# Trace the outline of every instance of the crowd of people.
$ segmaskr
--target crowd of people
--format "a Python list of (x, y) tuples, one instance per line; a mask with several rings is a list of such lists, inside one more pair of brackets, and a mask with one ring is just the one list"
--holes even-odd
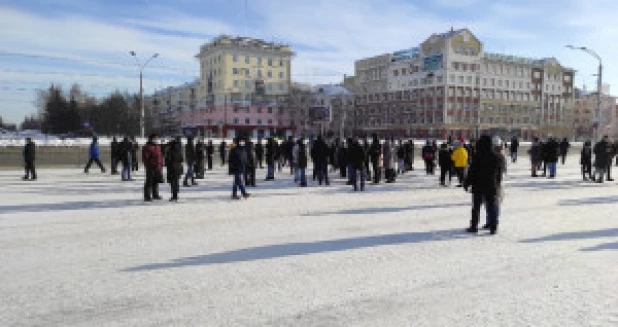
[[(311, 178), (320, 186), (330, 186), (329, 174), (338, 173), (354, 191), (365, 191), (367, 182), (377, 183), (394, 183), (399, 176), (415, 169), (415, 144), (411, 141), (388, 139), (382, 141), (374, 134), (371, 140), (355, 138), (327, 141), (320, 136), (311, 140), (289, 138), (281, 142), (271, 137), (254, 143), (248, 138), (235, 138), (229, 146), (223, 140), (219, 145), (221, 167), (227, 164), (229, 174), (233, 176), (231, 198), (235, 200), (248, 199), (251, 195), (246, 188), (256, 186), (257, 169), (266, 168), (264, 181), (274, 181), (276, 172), (281, 173), (287, 166), (297, 187), (307, 187), (307, 169), (310, 162), (313, 166)], [(473, 193), (472, 217), (467, 232), (478, 232), (481, 205), (486, 205), (487, 221), (483, 228), (489, 229), (492, 234), (497, 232), (500, 206), (503, 197), (502, 180), (507, 168), (507, 160), (504, 152), (509, 150), (511, 163), (516, 163), (518, 159), (519, 141), (515, 137), (508, 142), (497, 137), (481, 136), (478, 141), (450, 138), (438, 146), (437, 142), (428, 140), (420, 150), (420, 158), (426, 175), (436, 175), (436, 167), (440, 169), (439, 186), (450, 187), (454, 175), (457, 180), (457, 186)], [(184, 146), (180, 137), (161, 142), (159, 135), (152, 134), (141, 150), (141, 160), (145, 172), (144, 201), (162, 200), (158, 185), (167, 182), (170, 186), (171, 193), (170, 202), (178, 201), (181, 178), (183, 187), (198, 186), (196, 180), (205, 178), (205, 171), (213, 169), (214, 146), (212, 141), (188, 137)], [(590, 141), (585, 142), (581, 152), (582, 179), (601, 183), (606, 179), (611, 182), (611, 165), (618, 152), (618, 143), (611, 143), (606, 135), (593, 146)], [(570, 145), (567, 139), (560, 141), (550, 137), (545, 142), (535, 138), (528, 151), (531, 165), (531, 177), (556, 178), (558, 161), (565, 165)], [(138, 155), (140, 148), (135, 138), (126, 137), (119, 143), (115, 137), (110, 144), (111, 175), (121, 175), (121, 181), (132, 181), (131, 174), (139, 169)], [(36, 179), (35, 164), (35, 144), (28, 138), (23, 152), (26, 174), (23, 179)], [(98, 139), (93, 137), (89, 150), (89, 159), (84, 169), (87, 174), (92, 164), (97, 164), (103, 174), (106, 170), (100, 159)], [(120, 163), (123, 170), (117, 171)]]

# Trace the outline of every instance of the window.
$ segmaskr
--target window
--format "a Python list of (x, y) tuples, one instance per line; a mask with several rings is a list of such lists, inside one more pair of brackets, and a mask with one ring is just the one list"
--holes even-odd
[(268, 66), (271, 67), (273, 66), (273, 60), (272, 58), (268, 58)]
[(248, 64), (250, 63), (250, 57), (249, 56), (245, 56), (245, 63)]
[(535, 71), (533, 74), (533, 76), (535, 79), (539, 79), (541, 76), (539, 71)]
[(407, 74), (407, 69), (406, 68), (402, 68), (401, 70), (401, 74), (402, 76)]
[(393, 76), (397, 77), (399, 73), (399, 71), (397, 70), (393, 70)]
[(505, 87), (508, 87), (506, 88), (510, 87), (510, 82), (511, 81), (507, 80), (505, 82)]
[(234, 80), (233, 82), (233, 86), (237, 88), (238, 86), (239, 88), (239, 81), (238, 80)]
[(268, 91), (272, 91), (273, 90), (273, 86), (272, 83), (268, 83), (267, 88)]
[(249, 77), (250, 76), (250, 72), (249, 69), (245, 69), (244, 72), (245, 70), (245, 76)]
[(455, 70), (459, 70), (459, 63), (457, 62), (452, 62), (452, 68)]
[(262, 125), (262, 119), (257, 119), (257, 125)]
[(257, 109), (257, 113), (262, 113), (262, 109), (263, 111), (262, 107), (258, 107)]
[(272, 78), (273, 74), (272, 75), (272, 71), (269, 70), (267, 73), (267, 77), (270, 78)]
[(437, 76), (437, 82), (438, 84), (442, 84), (443, 82), (443, 76)]
[(467, 84), (472, 84), (472, 78), (473, 77), (469, 76), (467, 78)]
[(280, 83), (279, 86), (279, 91), (284, 91), (285, 89), (285, 85), (282, 83)]
[(257, 77), (259, 78), (263, 77), (263, 74), (261, 69), (258, 69), (257, 72)]
[(235, 54), (233, 56), (233, 62), (238, 62), (238, 56), (239, 55)]
[(238, 68), (233, 68), (233, 73), (234, 75), (238, 75), (239, 73), (239, 72)]
[(464, 82), (464, 78), (463, 76), (459, 76), (458, 79), (459, 84), (463, 84)]
[(239, 119), (238, 118), (234, 118), (233, 121), (234, 124), (237, 125), (239, 124)]
[(250, 119), (249, 118), (245, 118), (245, 123), (246, 125), (250, 125)]
[(450, 79), (449, 77), (450, 83), (455, 83), (456, 77), (455, 75), (450, 75)]
[(272, 119), (268, 119), (268, 125), (272, 125), (273, 124), (273, 120)]
[(257, 57), (257, 65), (260, 66), (262, 65), (262, 57)]
[(502, 80), (498, 80), (498, 87), (502, 87)]
[(247, 80), (244, 84), (245, 84), (245, 88), (250, 88), (251, 84), (251, 82)]
[(284, 73), (283, 72), (279, 72), (279, 78), (282, 79), (284, 78)]

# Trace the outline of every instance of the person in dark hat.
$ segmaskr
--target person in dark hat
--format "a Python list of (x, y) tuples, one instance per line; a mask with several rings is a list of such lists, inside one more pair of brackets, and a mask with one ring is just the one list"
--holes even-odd
[(178, 144), (176, 140), (170, 140), (167, 144), (167, 149), (165, 157), (165, 164), (167, 171), (167, 181), (170, 185), (171, 191), (171, 195), (170, 202), (177, 202), (178, 200), (179, 188), (180, 180), (183, 174), (183, 164), (182, 150), (180, 144)]
[(243, 175), (247, 165), (247, 158), (244, 146), (245, 146), (244, 141), (237, 138), (235, 138), (231, 149), (229, 154), (229, 158), (228, 162), (230, 174), (235, 178), (233, 180), (232, 197), (233, 200), (238, 200), (242, 198), (237, 195), (239, 189), (241, 193), (243, 198), (247, 199), (251, 195), (247, 193), (243, 182)]
[(480, 207), (484, 202), (487, 212), (487, 224), (491, 234), (497, 233), (499, 221), (497, 216), (498, 208), (498, 193), (503, 174), (502, 167), (502, 161), (498, 154), (493, 151), (491, 138), (486, 135), (482, 135), (476, 145), (476, 151), (467, 176), (464, 183), (464, 188), (467, 192), (471, 187), (473, 201), (472, 214), (470, 222), (470, 226), (466, 231), (470, 233), (477, 233), (480, 216)]

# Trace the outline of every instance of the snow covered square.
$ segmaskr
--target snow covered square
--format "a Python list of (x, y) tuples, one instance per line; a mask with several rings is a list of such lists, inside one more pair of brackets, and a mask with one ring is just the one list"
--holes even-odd
[(142, 200), (143, 172), (139, 172), (134, 182), (121, 182), (119, 177), (94, 171), (84, 175), (80, 169), (40, 169), (38, 182), (20, 182), (22, 171), (0, 171), (0, 295), (0, 326), (618, 326), (618, 183), (595, 184), (581, 181), (578, 158), (572, 155), (565, 166), (559, 165), (557, 179), (530, 178), (527, 157), (509, 166), (498, 234), (491, 237), (485, 230), (474, 236), (464, 232), (470, 220), (471, 195), (456, 187), (438, 187), (438, 176), (425, 176), (417, 161), (416, 170), (399, 178), (395, 184), (368, 185), (366, 193), (355, 192), (332, 172), (332, 186), (296, 188), (287, 168), (272, 182), (262, 182), (266, 170), (258, 170), (258, 187), (248, 189), (253, 196), (248, 200), (230, 201), (232, 180), (222, 168), (209, 173), (199, 186), (181, 189), (179, 203), (169, 203), (169, 184), (161, 184), (162, 201), (145, 204)]

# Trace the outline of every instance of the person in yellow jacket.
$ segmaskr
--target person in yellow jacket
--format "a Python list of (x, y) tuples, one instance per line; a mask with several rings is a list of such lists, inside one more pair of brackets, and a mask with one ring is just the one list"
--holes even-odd
[(468, 165), (468, 160), (469, 158), (467, 150), (464, 148), (462, 143), (458, 142), (455, 145), (455, 149), (451, 156), (456, 174), (458, 178), (459, 183), (456, 187), (462, 187), (465, 177), (466, 169)]

